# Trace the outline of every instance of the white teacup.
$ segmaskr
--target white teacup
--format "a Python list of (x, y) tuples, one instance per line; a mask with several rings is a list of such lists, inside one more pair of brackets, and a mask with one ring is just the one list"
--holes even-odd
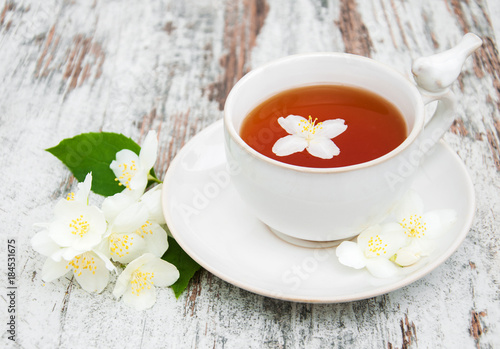
[[(415, 61), (412, 69), (420, 88), (401, 74), (390, 67), (365, 57), (341, 53), (317, 53), (291, 56), (275, 61), (251, 71), (234, 86), (227, 98), (224, 111), (224, 124), (226, 155), (231, 170), (231, 180), (243, 200), (258, 218), (280, 236), (297, 243), (335, 241), (353, 237), (369, 226), (381, 222), (411, 185), (413, 175), (420, 164), (424, 154), (438, 141), (453, 122), (454, 98), (448, 87), (458, 76), (466, 57), (481, 45), (481, 40), (473, 34), (467, 34), (455, 48), (440, 54)], [(243, 119), (256, 107), (269, 98), (283, 91), (304, 86), (322, 84), (356, 86), (373, 92), (394, 104), (405, 118), (408, 129), (408, 136), (402, 144), (387, 154), (371, 161), (350, 166), (335, 168), (314, 168), (295, 166), (271, 159), (254, 150), (241, 139), (239, 132)], [(424, 105), (433, 100), (438, 100), (438, 107), (430, 119), (426, 121)]]

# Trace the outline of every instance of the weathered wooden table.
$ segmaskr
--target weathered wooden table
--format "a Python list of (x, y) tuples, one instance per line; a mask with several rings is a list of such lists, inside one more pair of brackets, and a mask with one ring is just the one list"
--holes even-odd
[[(38, 348), (449, 348), (500, 348), (500, 218), (500, 66), (495, 35), (500, 35), (500, 4), (495, 0), (428, 0), (416, 1), (382, 0), (361, 1), (347, 0), (272, 0), (198, 1), (124, 0), (64, 1), (6, 0), (0, 8), (0, 161), (1, 272), (1, 347)], [(77, 184), (63, 164), (43, 150), (79, 133), (102, 130), (123, 133), (140, 143), (149, 129), (158, 130), (161, 150), (155, 168), (162, 175), (177, 152), (195, 134), (222, 117), (225, 98), (236, 81), (253, 68), (274, 59), (296, 53), (319, 51), (350, 52), (370, 57), (406, 71), (413, 59), (450, 48), (469, 30), (479, 35), (485, 44), (465, 65), (462, 75), (453, 89), (460, 99), (455, 124), (443, 138), (463, 160), (474, 182), (477, 198), (477, 213), (465, 242), (444, 264), (417, 282), (396, 291), (370, 299), (340, 304), (304, 304), (272, 299), (242, 290), (201, 269), (185, 292), (177, 301), (170, 289), (161, 289), (155, 307), (139, 313), (114, 300), (111, 285), (98, 295), (85, 293), (70, 276), (45, 285), (39, 276), (44, 257), (33, 251), (28, 240), (37, 232), (32, 223), (49, 220), (55, 202)], [(7, 239), (15, 239), (17, 248), (16, 344), (8, 340)]]

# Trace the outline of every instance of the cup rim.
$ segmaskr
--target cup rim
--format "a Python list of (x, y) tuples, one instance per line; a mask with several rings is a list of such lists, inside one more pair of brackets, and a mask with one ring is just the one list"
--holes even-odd
[[(420, 93), (417, 86), (402, 74), (390, 66), (370, 58), (354, 54), (338, 52), (317, 52), (313, 53), (308, 53), (291, 55), (271, 61), (252, 70), (242, 77), (233, 87), (230, 91), (226, 99), (224, 107), (224, 129), (228, 132), (232, 139), (250, 155), (271, 165), (299, 172), (314, 173), (340, 173), (363, 169), (375, 166), (387, 161), (393, 158), (404, 151), (416, 140), (422, 129), (424, 124), (424, 104)], [(331, 57), (346, 58), (368, 63), (384, 70), (393, 77), (402, 81), (408, 87), (408, 91), (413, 99), (417, 101), (415, 114), (416, 116), (412, 130), (401, 144), (389, 152), (375, 159), (365, 162), (357, 164), (339, 167), (319, 168), (294, 165), (282, 162), (268, 157), (260, 153), (248, 145), (241, 137), (227, 111), (232, 105), (234, 96), (245, 82), (261, 72), (274, 66), (287, 61), (314, 57)]]

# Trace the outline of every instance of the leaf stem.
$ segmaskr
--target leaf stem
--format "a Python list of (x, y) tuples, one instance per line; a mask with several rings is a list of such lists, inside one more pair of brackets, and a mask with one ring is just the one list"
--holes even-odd
[(156, 177), (151, 175), (149, 172), (147, 177), (148, 181), (150, 181), (158, 183), (164, 183)]

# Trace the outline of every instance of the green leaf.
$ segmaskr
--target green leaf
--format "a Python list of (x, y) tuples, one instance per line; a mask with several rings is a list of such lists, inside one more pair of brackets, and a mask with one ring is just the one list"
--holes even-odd
[(188, 254), (184, 252), (175, 239), (170, 236), (169, 235), (168, 240), (169, 246), (167, 251), (162, 257), (162, 259), (175, 265), (179, 271), (180, 275), (179, 279), (171, 286), (177, 299), (187, 287), (195, 272), (199, 270), (202, 267), (194, 261)]
[[(117, 152), (123, 149), (128, 149), (139, 155), (141, 147), (131, 139), (121, 134), (104, 132), (98, 133), (85, 133), (62, 141), (56, 146), (45, 150), (55, 156), (65, 164), (80, 182), (84, 181), (86, 175), (91, 171), (93, 176), (92, 185), (92, 190), (96, 193), (105, 196), (110, 196), (122, 191), (124, 187), (119, 185), (115, 178), (113, 171), (109, 168), (110, 163), (115, 159)], [(155, 178), (154, 169), (149, 173)]]

